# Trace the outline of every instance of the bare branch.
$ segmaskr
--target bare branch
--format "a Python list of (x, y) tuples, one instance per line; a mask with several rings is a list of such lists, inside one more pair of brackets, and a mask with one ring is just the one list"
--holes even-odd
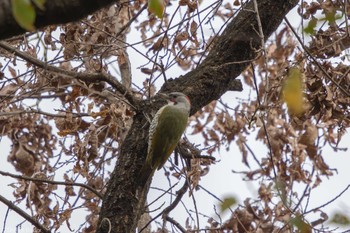
[(0, 171), (0, 175), (7, 176), (14, 178), (26, 180), (30, 181), (46, 183), (59, 185), (72, 186), (76, 186), (84, 188), (92, 192), (98, 197), (101, 199), (104, 197), (97, 191), (91, 187), (85, 184), (79, 183), (75, 183), (77, 182), (72, 183), (60, 181), (54, 181), (45, 179), (35, 178), (19, 175), (17, 175), (10, 173), (2, 171)]
[(19, 50), (13, 47), (9, 44), (5, 42), (1, 41), (0, 43), (0, 47), (14, 54), (31, 63), (36, 66), (48, 71), (55, 73), (72, 78), (87, 82), (98, 82), (105, 81), (113, 87), (118, 91), (129, 101), (132, 106), (137, 106), (137, 102), (133, 95), (120, 83), (112, 76), (107, 73), (96, 73), (76, 72), (68, 70), (61, 69), (61, 68), (50, 65), (35, 58), (26, 53)]
[(46, 233), (50, 233), (51, 231), (46, 228), (40, 224), (40, 223), (25, 212), (20, 208), (18, 207), (10, 201), (1, 195), (0, 196), (0, 201), (9, 207), (9, 208), (13, 210), (29, 222), (37, 228), (41, 230), (42, 232)]
[[(45, 1), (45, 10), (43, 11), (36, 8), (36, 15), (35, 28), (41, 28), (48, 25), (60, 24), (75, 21), (87, 16), (102, 8), (102, 7), (106, 7), (114, 3), (118, 4), (121, 1), (117, 0), (92, 0), (88, 1), (84, 0), (62, 0), (58, 1)], [(3, 0), (0, 4), (0, 40), (6, 39), (16, 35), (22, 34), (26, 31), (21, 27), (20, 27), (13, 17), (12, 13), (11, 0)]]
[(127, 47), (123, 46), (126, 41), (126, 36), (127, 30), (123, 29), (127, 24), (123, 25), (125, 18), (129, 17), (128, 7), (121, 7), (120, 11), (119, 12), (119, 16), (116, 23), (118, 26), (122, 28), (119, 32), (119, 36), (120, 40), (118, 40), (116, 46), (121, 48), (118, 51), (118, 56), (117, 60), (120, 72), (122, 83), (126, 88), (126, 89), (130, 90), (132, 82), (131, 64), (127, 50)]
[(319, 206), (309, 210), (304, 213), (303, 214), (305, 215), (309, 213), (317, 211), (317, 210), (322, 208), (330, 204), (339, 198), (346, 192), (350, 189), (350, 185), (347, 186), (347, 187), (342, 190), (339, 194), (327, 202), (322, 205)]
[(167, 217), (166, 215), (165, 220), (171, 223), (177, 227), (181, 232), (185, 233), (187, 232), (186, 229), (181, 226), (181, 224), (176, 221), (172, 218), (168, 216)]
[[(254, 4), (254, 9), (256, 13), (257, 22), (258, 26), (258, 31), (261, 41), (261, 49), (264, 53), (264, 63), (266, 70), (268, 70), (267, 67), (268, 67), (267, 56), (267, 52), (265, 42), (265, 38), (263, 30), (259, 13), (259, 9), (258, 5), (257, 0), (253, 0)], [(265, 75), (266, 88), (265, 89), (263, 105), (266, 105), (267, 103), (267, 98), (270, 88), (270, 84), (268, 74), (268, 72), (266, 72)]]
[(162, 213), (163, 217), (163, 219), (167, 219), (166, 218), (171, 211), (175, 208), (182, 199), (182, 198), (187, 191), (189, 187), (189, 185), (187, 181), (186, 180), (184, 184), (178, 192), (177, 190), (177, 195), (175, 199), (168, 207), (164, 209)]
[(144, 6), (129, 20), (119, 31), (115, 36), (116, 37), (117, 37), (123, 33), (126, 29), (130, 27), (130, 26), (140, 15), (143, 11), (147, 9), (148, 5), (149, 4), (144, 4)]
[(166, 218), (171, 211), (176, 207), (181, 200), (183, 196), (187, 191), (189, 187), (187, 180), (182, 187), (181, 187), (179, 191), (177, 191), (177, 195), (174, 201), (160, 213), (156, 216), (143, 227), (140, 231), (141, 232), (148, 227), (149, 224), (156, 219), (161, 216), (163, 216), (163, 219), (166, 220)]
[(305, 46), (300, 37), (299, 37), (294, 29), (287, 18), (285, 18), (285, 20), (290, 29), (291, 29), (299, 42), (304, 50), (317, 67), (321, 70), (327, 79), (329, 80), (337, 87), (348, 97), (350, 97), (350, 93), (347, 90), (334, 80), (324, 68), (311, 53), (307, 47)]
[[(28, 114), (37, 114), (44, 115), (52, 117), (56, 117), (63, 118), (67, 117), (67, 114), (55, 114), (38, 110), (31, 109), (31, 110), (12, 111), (10, 112), (2, 112), (1, 111), (0, 116), (9, 116), (13, 115)], [(91, 115), (84, 113), (75, 113), (71, 112), (70, 115), (71, 113), (73, 117), (88, 117)]]

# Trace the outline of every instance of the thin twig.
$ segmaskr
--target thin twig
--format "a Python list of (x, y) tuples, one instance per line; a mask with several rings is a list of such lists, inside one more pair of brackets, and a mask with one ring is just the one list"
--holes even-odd
[(0, 42), (0, 47), (10, 52), (36, 66), (45, 70), (65, 76), (83, 81), (88, 82), (104, 81), (108, 83), (122, 94), (130, 103), (134, 109), (137, 104), (137, 102), (133, 95), (119, 82), (111, 75), (107, 73), (96, 73), (78, 72), (67, 70), (57, 67), (48, 64), (37, 59), (30, 55), (15, 48), (9, 44), (3, 41)]
[(20, 208), (18, 207), (10, 201), (1, 195), (0, 196), (0, 201), (6, 205), (11, 209), (17, 213), (33, 225), (37, 228), (41, 230), (41, 231), (45, 233), (49, 233), (51, 232), (50, 230), (46, 228), (42, 225), (36, 220), (25, 212)]
[(303, 215), (305, 215), (309, 213), (313, 212), (319, 209), (321, 209), (330, 204), (343, 195), (350, 187), (350, 185), (347, 186), (347, 187), (336, 196), (332, 199), (322, 205), (319, 206), (303, 213)]
[[(199, 212), (197, 207), (197, 203), (195, 197), (194, 198), (194, 193), (192, 189), (194, 188), (190, 187), (190, 191), (193, 203), (195, 209), (195, 213), (197, 222), (197, 229), (201, 228), (200, 227), (199, 214), (198, 214)], [(186, 174), (186, 178), (189, 180), (186, 182), (190, 182), (190, 180), (187, 176), (187, 172)]]
[(160, 213), (149, 221), (143, 228), (139, 230), (140, 233), (147, 228), (149, 224), (159, 217), (162, 216), (164, 217), (162, 218), (166, 220), (166, 216), (176, 207), (181, 200), (184, 195), (187, 191), (189, 186), (187, 180), (177, 193), (177, 196), (174, 201)]
[(331, 77), (323, 67), (311, 53), (307, 47), (302, 42), (301, 38), (299, 37), (294, 29), (287, 18), (285, 17), (284, 19), (287, 24), (294, 34), (299, 42), (306, 53), (317, 67), (319, 68), (329, 81), (331, 81), (334, 85), (340, 89), (340, 91), (348, 97), (350, 97), (350, 93), (346, 90)]
[(187, 191), (189, 187), (188, 183), (186, 180), (184, 184), (178, 192), (177, 190), (177, 196), (173, 202), (166, 208), (164, 209), (162, 213), (163, 219), (167, 220), (166, 219), (166, 218), (171, 211), (175, 208), (182, 199), (182, 198)]
[(165, 220), (171, 223), (178, 228), (181, 232), (186, 233), (187, 231), (186, 229), (182, 227), (180, 223), (179, 223), (175, 220), (172, 218), (168, 216), (167, 217), (166, 215)]
[(159, 196), (153, 201), (147, 205), (146, 204), (145, 208), (149, 208), (152, 205), (157, 201), (167, 194), (173, 195), (170, 191), (176, 186), (177, 186), (179, 182), (178, 182), (173, 185), (167, 190), (160, 189), (156, 188), (152, 188), (156, 190), (161, 190), (163, 193)]
[(257, 158), (257, 157), (254, 152), (246, 142), (243, 142), (243, 145), (246, 147), (253, 157), (253, 158), (257, 164), (258, 164), (262, 171), (266, 171), (265, 170), (262, 166), (258, 159)]
[[(19, 111), (3, 112), (0, 113), (0, 116), (9, 116), (13, 115), (28, 114), (37, 114), (44, 115), (52, 117), (56, 117), (65, 118), (67, 117), (67, 114), (55, 114), (47, 112), (41, 111), (42, 110), (37, 110), (31, 109), (33, 110), (23, 110)], [(73, 115), (73, 117), (88, 117), (91, 115), (84, 113), (70, 113), (72, 112), (68, 113)]]
[[(265, 122), (265, 120), (262, 120), (263, 128), (266, 136), (267, 144), (268, 142), (269, 154), (269, 158), (270, 158), (273, 169), (275, 179), (277, 179), (277, 173), (275, 169), (275, 166), (273, 158), (274, 157), (273, 154), (272, 148), (269, 136)], [(259, 95), (259, 91), (258, 87), (255, 73), (253, 64), (251, 64), (251, 69), (252, 69), (254, 85), (256, 90), (257, 97), (257, 101), (260, 107), (262, 106), (261, 101)]]
[(261, 40), (261, 49), (264, 53), (264, 63), (266, 71), (264, 80), (265, 78), (266, 85), (263, 104), (265, 105), (267, 104), (268, 94), (270, 90), (270, 84), (268, 75), (268, 71), (267, 66), (268, 68), (267, 53), (265, 43), (265, 38), (262, 26), (261, 20), (260, 18), (258, 5), (257, 0), (255, 0), (253, 1), (254, 5), (254, 8), (256, 15), (259, 33), (259, 36)]
[(35, 178), (30, 177), (26, 176), (18, 175), (2, 171), (0, 171), (0, 175), (7, 176), (14, 178), (26, 180), (30, 181), (46, 183), (59, 185), (72, 186), (78, 186), (87, 189), (92, 192), (101, 199), (103, 199), (103, 196), (97, 191), (91, 187), (85, 184), (79, 183), (74, 182), (74, 183), (59, 181), (54, 181), (45, 179)]
[[(199, 188), (203, 190), (209, 195), (218, 201), (222, 204), (223, 204), (223, 200), (222, 200), (213, 193), (204, 187), (200, 185), (198, 185)], [(228, 208), (233, 215), (234, 213), (234, 212), (232, 208), (230, 207)]]
[(125, 30), (133, 23), (144, 10), (147, 9), (148, 5), (147, 3), (146, 3), (126, 24), (122, 27), (120, 29), (116, 35), (114, 36), (116, 37), (120, 36), (124, 31)]
[(6, 224), (8, 216), (10, 209), (11, 208), (7, 208), (7, 210), (4, 218), (3, 227), (2, 233), (5, 233), (5, 231), (7, 224)]

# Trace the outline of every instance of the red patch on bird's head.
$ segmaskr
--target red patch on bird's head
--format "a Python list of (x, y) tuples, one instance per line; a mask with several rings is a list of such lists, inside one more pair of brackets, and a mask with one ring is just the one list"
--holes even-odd
[(186, 94), (185, 96), (186, 98), (191, 105), (191, 102), (188, 96)]
[(175, 106), (179, 101), (178, 100), (179, 97), (181, 97), (182, 99), (183, 102), (183, 97), (185, 97), (189, 104), (191, 104), (191, 102), (188, 96), (183, 94), (184, 93), (177, 92), (173, 92), (171, 93), (167, 95), (166, 94), (166, 99), (170, 102), (174, 103)]

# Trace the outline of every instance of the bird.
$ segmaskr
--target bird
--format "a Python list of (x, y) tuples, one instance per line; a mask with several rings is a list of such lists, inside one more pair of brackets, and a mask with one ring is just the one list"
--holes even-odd
[(168, 103), (159, 109), (155, 115), (150, 125), (149, 132), (147, 156), (144, 164), (140, 172), (139, 179), (139, 184), (144, 185), (152, 176), (156, 170), (161, 169), (177, 145), (187, 126), (191, 105), (190, 99), (184, 94), (180, 92), (173, 92), (168, 94), (160, 93), (160, 96), (168, 101)]

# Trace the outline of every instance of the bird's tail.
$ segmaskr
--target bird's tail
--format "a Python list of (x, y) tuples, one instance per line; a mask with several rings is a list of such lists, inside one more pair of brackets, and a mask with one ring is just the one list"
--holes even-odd
[(150, 165), (147, 163), (145, 163), (140, 171), (138, 181), (139, 186), (145, 186), (145, 185), (151, 178), (154, 172), (154, 168), (153, 170)]

